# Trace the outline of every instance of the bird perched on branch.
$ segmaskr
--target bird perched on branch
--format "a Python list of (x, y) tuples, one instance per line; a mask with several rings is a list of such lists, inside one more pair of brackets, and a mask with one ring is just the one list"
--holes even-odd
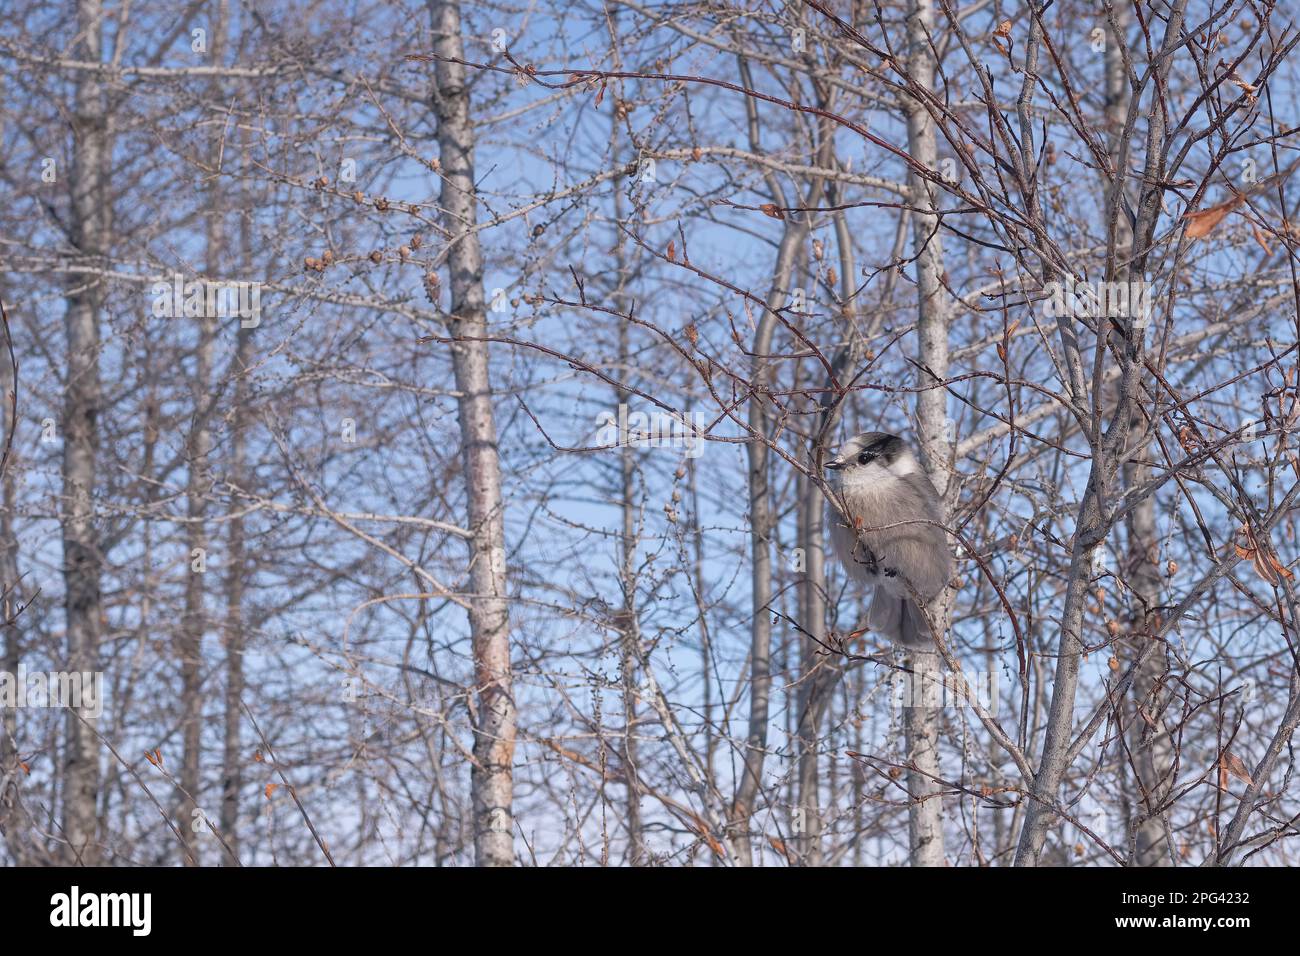
[(930, 629), (908, 586), (927, 602), (940, 595), (953, 575), (953, 562), (938, 494), (908, 445), (896, 435), (869, 431), (850, 439), (826, 465), (830, 479), (845, 507), (852, 528), (834, 506), (830, 509), (831, 538), (836, 555), (851, 577), (876, 589), (867, 620), (868, 627), (893, 641), (911, 648), (933, 647)]

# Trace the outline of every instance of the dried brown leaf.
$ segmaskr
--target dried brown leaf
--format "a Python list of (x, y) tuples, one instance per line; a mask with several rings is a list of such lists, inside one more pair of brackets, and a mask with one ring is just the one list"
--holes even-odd
[(709, 831), (703, 820), (696, 815), (692, 815), (696, 825), (694, 828), (698, 836), (706, 843), (718, 859), (725, 859), (725, 850), (722, 845)]
[(1238, 196), (1225, 203), (1195, 212), (1185, 214), (1183, 218), (1188, 222), (1185, 232), (1186, 237), (1192, 239), (1202, 238), (1207, 235), (1233, 210), (1242, 204), (1243, 198)]
[(792, 855), (783, 841), (775, 837), (769, 837), (769, 842), (775, 851), (789, 862), (794, 863)]
[(1253, 236), (1256, 241), (1262, 248), (1266, 255), (1271, 254), (1271, 248), (1262, 232), (1256, 225), (1252, 227)]
[(1239, 74), (1234, 71), (1229, 77), (1230, 80), (1249, 95), (1252, 103), (1259, 88), (1247, 82), (1241, 78)]
[(1270, 553), (1267, 557), (1272, 570), (1287, 580), (1292, 580), (1295, 574), (1283, 564), (1274, 553)]
[(1252, 785), (1252, 779), (1242, 760), (1231, 752), (1225, 751), (1220, 760), (1220, 787), (1226, 786), (1227, 778), (1229, 774), (1243, 782), (1248, 786)]
[(1257, 574), (1267, 583), (1271, 586), (1276, 586), (1279, 582), (1278, 575), (1274, 572), (1271, 561), (1261, 552), (1257, 550), (1250, 553), (1252, 564)]

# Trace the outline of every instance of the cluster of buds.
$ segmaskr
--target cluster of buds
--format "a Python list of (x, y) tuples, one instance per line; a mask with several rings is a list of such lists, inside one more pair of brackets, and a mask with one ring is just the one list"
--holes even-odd
[(315, 271), (322, 274), (328, 266), (334, 263), (335, 259), (333, 252), (327, 249), (319, 258), (309, 256), (304, 259), (304, 269), (307, 271)]
[(440, 289), (440, 281), (438, 275), (435, 271), (431, 270), (424, 275), (424, 286), (429, 302), (435, 306), (438, 305)]

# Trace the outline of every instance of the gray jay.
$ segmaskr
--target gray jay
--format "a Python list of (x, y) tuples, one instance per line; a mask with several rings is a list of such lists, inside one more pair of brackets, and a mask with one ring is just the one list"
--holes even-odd
[(848, 440), (826, 464), (832, 485), (839, 493), (854, 529), (834, 507), (829, 510), (832, 542), (836, 555), (853, 579), (875, 586), (867, 621), (868, 627), (897, 643), (914, 648), (932, 647), (930, 630), (903, 580), (928, 602), (942, 593), (952, 576), (953, 564), (938, 494), (909, 447), (896, 435), (870, 431)]

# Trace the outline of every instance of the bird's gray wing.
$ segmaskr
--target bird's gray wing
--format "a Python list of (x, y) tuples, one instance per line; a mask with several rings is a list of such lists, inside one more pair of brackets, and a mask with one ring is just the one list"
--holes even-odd
[(892, 529), (893, 534), (885, 561), (901, 573), (927, 599), (940, 594), (953, 575), (952, 557), (947, 535), (942, 526), (942, 508), (935, 489), (927, 476), (919, 473), (900, 479), (895, 522), (908, 522)]
[(876, 579), (876, 557), (866, 542), (853, 530), (847, 526), (838, 511), (828, 506), (827, 516), (831, 531), (832, 544), (837, 557), (851, 577), (863, 583), (874, 583)]

